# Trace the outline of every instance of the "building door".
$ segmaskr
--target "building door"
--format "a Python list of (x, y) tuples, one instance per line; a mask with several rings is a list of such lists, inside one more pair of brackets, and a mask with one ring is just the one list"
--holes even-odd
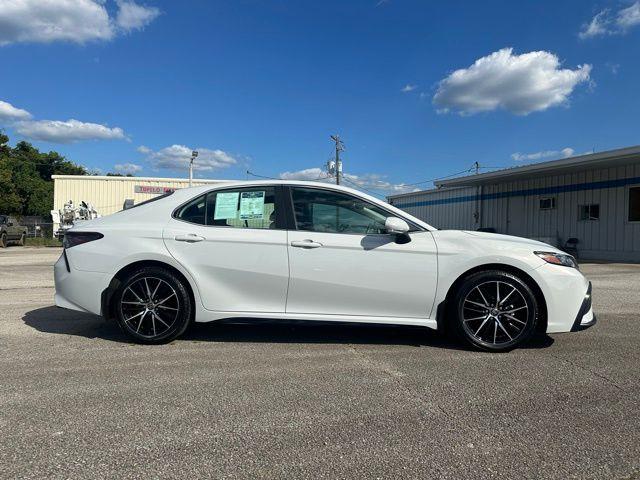
[(520, 236), (526, 236), (526, 226), (525, 203), (525, 196), (513, 196), (508, 198), (507, 221), (507, 232), (509, 235)]

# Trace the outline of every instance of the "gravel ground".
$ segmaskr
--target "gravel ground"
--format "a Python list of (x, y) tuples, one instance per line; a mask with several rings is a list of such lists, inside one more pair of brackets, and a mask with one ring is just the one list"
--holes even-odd
[(196, 326), (182, 339), (165, 346), (141, 346), (128, 343), (116, 326), (94, 316), (52, 307), (53, 290), (52, 266), (61, 250), (12, 247), (0, 252), (0, 478), (196, 478), (205, 477), (228, 478), (399, 478), (640, 478), (640, 338), (637, 315), (640, 310), (640, 265), (584, 265), (582, 269), (593, 282), (598, 325), (584, 332), (541, 338), (526, 348), (506, 354), (479, 353), (447, 342), (435, 333), (417, 328), (290, 323), (214, 324)]

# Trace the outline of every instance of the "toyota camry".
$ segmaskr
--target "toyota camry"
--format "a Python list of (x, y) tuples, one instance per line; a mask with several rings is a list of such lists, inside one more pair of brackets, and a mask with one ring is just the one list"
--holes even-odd
[(206, 322), (237, 317), (411, 325), (449, 331), (478, 348), (491, 351), (507, 351), (528, 341), (537, 332), (555, 333), (582, 330), (596, 322), (591, 306), (591, 285), (572, 256), (552, 246), (529, 239), (474, 231), (439, 230), (384, 202), (353, 189), (309, 182), (268, 181), (264, 182), (232, 182), (182, 189), (109, 216), (84, 222), (65, 233), (63, 253), (55, 265), (56, 306), (97, 314), (116, 322), (136, 342), (155, 344), (169, 342), (181, 335), (192, 322)]

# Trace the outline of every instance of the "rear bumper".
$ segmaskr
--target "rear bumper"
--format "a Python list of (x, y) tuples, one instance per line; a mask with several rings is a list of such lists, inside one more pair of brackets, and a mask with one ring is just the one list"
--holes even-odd
[(101, 307), (100, 300), (102, 291), (107, 288), (109, 280), (109, 276), (103, 273), (80, 271), (73, 268), (73, 264), (69, 265), (69, 260), (63, 253), (54, 266), (55, 292), (54, 300), (56, 305), (64, 308), (97, 314), (99, 315)]
[(590, 281), (579, 311), (574, 321), (571, 331), (574, 332), (586, 329), (596, 324), (597, 320), (592, 308), (592, 285)]

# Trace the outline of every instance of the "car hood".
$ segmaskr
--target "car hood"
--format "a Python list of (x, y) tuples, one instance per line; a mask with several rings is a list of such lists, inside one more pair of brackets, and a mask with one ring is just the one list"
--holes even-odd
[(535, 240), (521, 237), (494, 233), (460, 230), (442, 230), (437, 232), (451, 240), (458, 238), (465, 242), (472, 241), (479, 244), (487, 243), (498, 242), (504, 246), (511, 245), (518, 248), (531, 248), (535, 250), (540, 250), (556, 252), (560, 251), (557, 247)]

